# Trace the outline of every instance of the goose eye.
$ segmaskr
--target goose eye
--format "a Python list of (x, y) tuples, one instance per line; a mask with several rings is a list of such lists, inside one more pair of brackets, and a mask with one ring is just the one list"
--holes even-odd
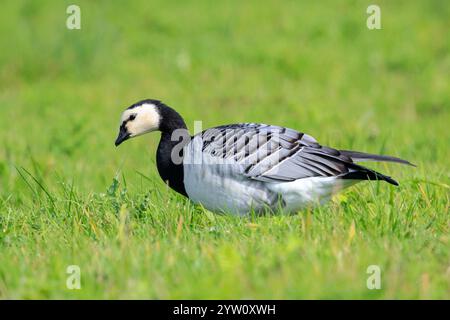
[(131, 121), (135, 120), (136, 116), (136, 114), (132, 114), (131, 116), (130, 114), (129, 120)]

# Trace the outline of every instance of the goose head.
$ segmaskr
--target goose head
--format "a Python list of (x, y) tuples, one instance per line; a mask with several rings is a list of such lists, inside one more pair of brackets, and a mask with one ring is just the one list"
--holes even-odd
[(158, 100), (146, 99), (136, 103), (127, 108), (121, 115), (119, 133), (115, 143), (116, 147), (127, 140), (154, 131), (159, 131), (170, 134), (177, 129), (185, 129), (186, 125), (180, 115), (174, 110)]
[(143, 100), (128, 107), (121, 115), (119, 133), (115, 143), (116, 146), (131, 138), (139, 136), (159, 129), (161, 118), (160, 112), (158, 106), (158, 101), (154, 100)]

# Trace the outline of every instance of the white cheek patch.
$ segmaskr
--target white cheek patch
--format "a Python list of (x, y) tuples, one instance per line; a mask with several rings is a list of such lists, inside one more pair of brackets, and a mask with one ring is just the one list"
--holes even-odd
[[(156, 109), (155, 105), (149, 104), (145, 104), (125, 111), (122, 116), (122, 123), (127, 120), (126, 126), (127, 130), (130, 134), (133, 137), (157, 130), (158, 130), (160, 121), (160, 116)], [(127, 121), (133, 113), (137, 117), (133, 120)]]
[(156, 109), (153, 105), (149, 106), (147, 105), (143, 105), (143, 111), (138, 115), (142, 117), (142, 123), (144, 123), (152, 130), (157, 130), (159, 127), (160, 120), (160, 116)]

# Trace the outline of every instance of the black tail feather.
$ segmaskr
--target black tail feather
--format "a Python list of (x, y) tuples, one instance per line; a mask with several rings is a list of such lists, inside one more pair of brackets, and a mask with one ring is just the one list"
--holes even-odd
[(361, 168), (362, 170), (355, 171), (351, 171), (339, 177), (343, 179), (360, 180), (374, 180), (385, 181), (398, 187), (399, 183), (390, 177), (375, 171), (362, 167)]
[(340, 150), (340, 152), (344, 155), (349, 157), (355, 162), (373, 161), (392, 162), (415, 166), (414, 164), (410, 163), (411, 162), (396, 157), (380, 155), (371, 154), (362, 152), (346, 150)]

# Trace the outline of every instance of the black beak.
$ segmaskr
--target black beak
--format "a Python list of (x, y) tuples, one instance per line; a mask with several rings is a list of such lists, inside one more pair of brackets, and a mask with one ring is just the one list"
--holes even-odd
[(118, 146), (123, 142), (129, 139), (130, 138), (130, 134), (128, 133), (126, 128), (121, 126), (119, 134), (115, 142), (115, 146), (117, 147)]

